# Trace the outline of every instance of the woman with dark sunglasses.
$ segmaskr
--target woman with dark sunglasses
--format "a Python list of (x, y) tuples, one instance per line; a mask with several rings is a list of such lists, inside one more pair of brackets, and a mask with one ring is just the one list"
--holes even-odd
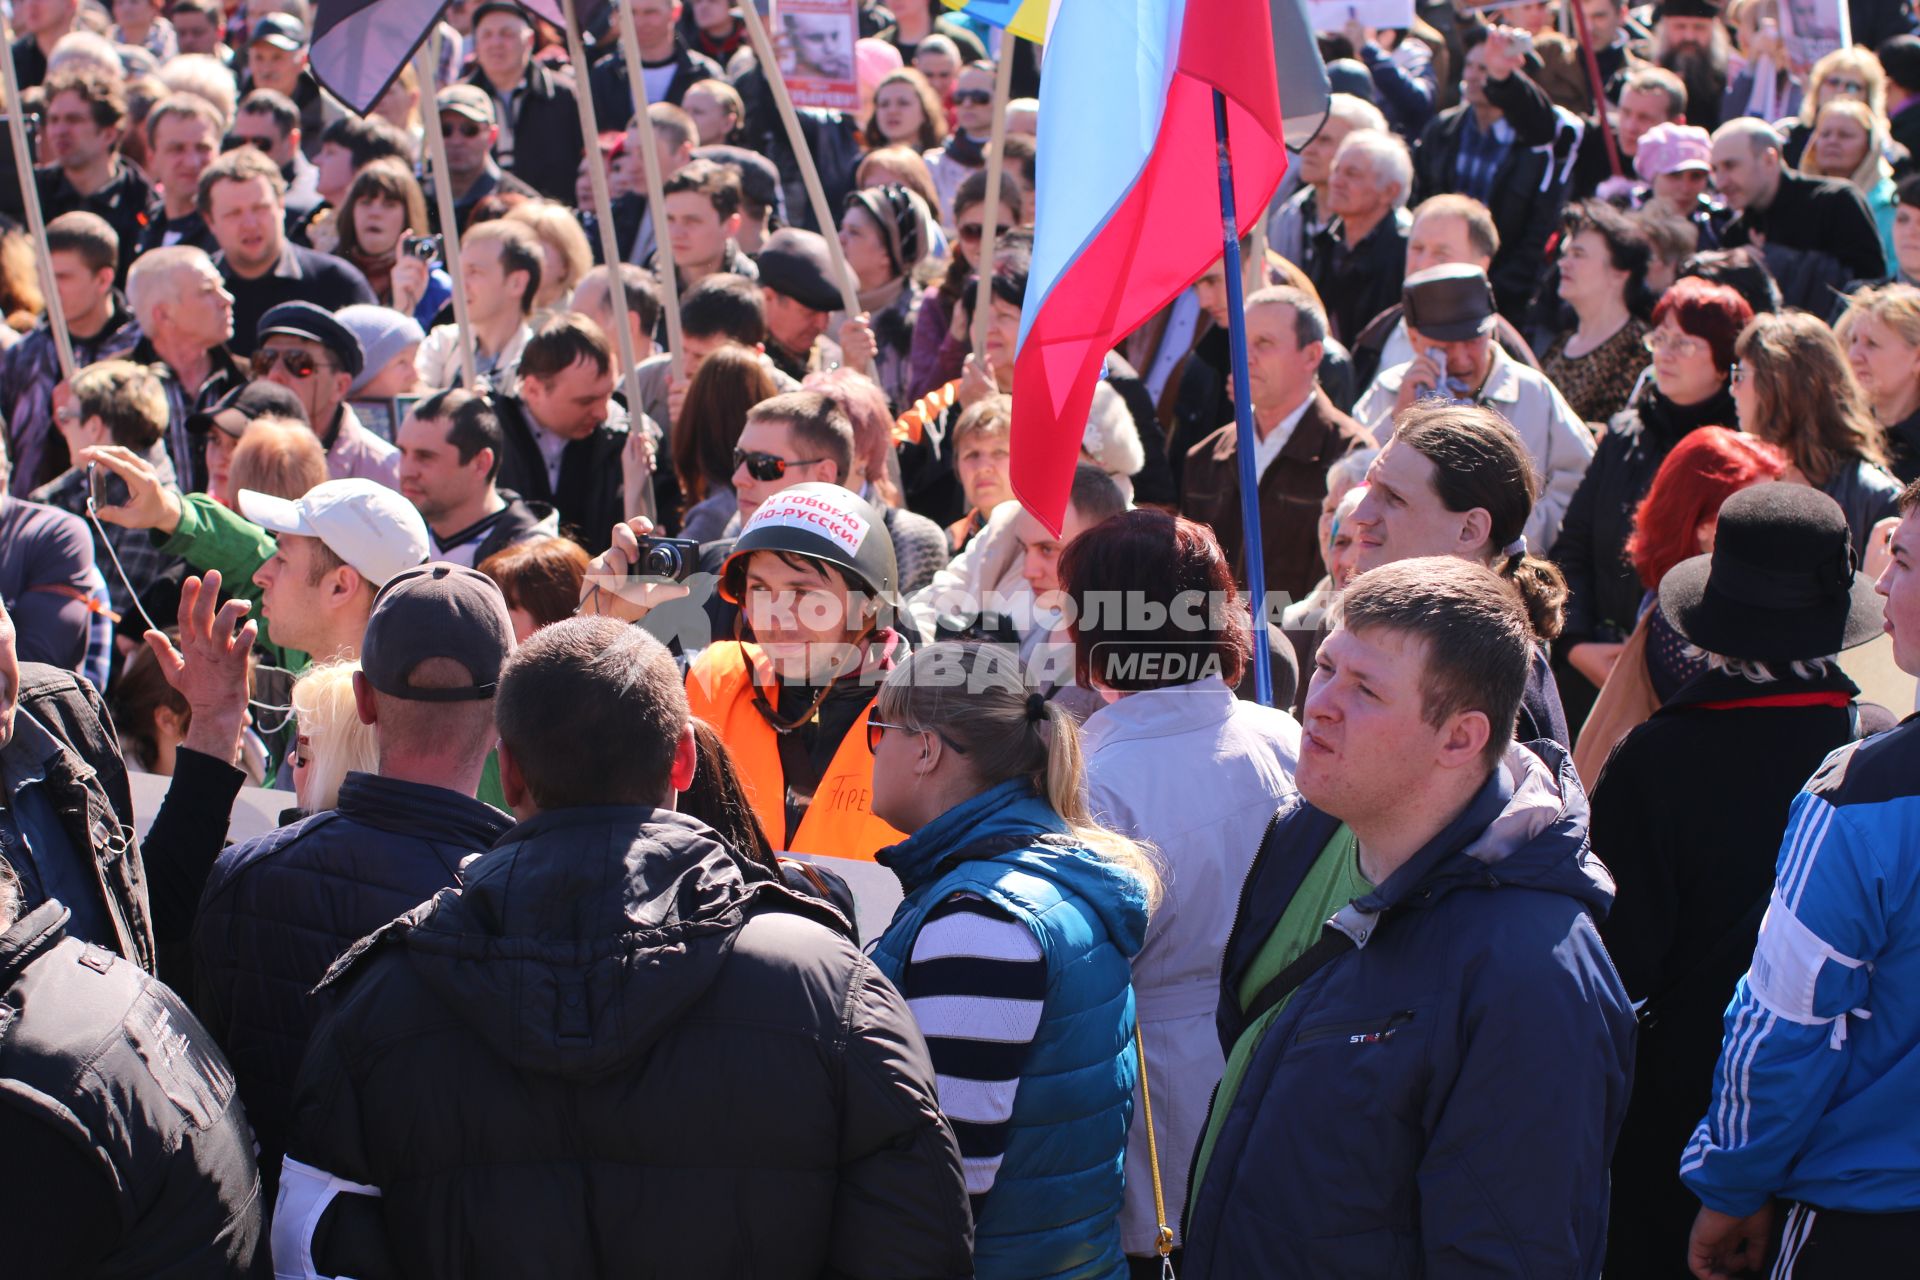
[[(965, 179), (954, 198), (955, 233), (948, 237), (952, 252), (947, 269), (937, 288), (926, 289), (915, 320), (910, 348), (906, 401), (895, 403), (900, 410), (958, 378), (971, 347), (969, 297), (986, 224), (985, 194), (987, 175), (983, 172)], [(995, 226), (997, 239), (1020, 225), (1024, 190), (1013, 174), (1002, 174), (1001, 204)]]

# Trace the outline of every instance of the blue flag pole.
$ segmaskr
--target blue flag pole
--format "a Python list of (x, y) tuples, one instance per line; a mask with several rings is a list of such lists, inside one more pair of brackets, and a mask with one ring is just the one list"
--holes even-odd
[(1237, 457), (1245, 548), (1246, 581), (1250, 603), (1257, 700), (1263, 705), (1273, 706), (1271, 651), (1265, 603), (1266, 591), (1257, 473), (1255, 465), (1256, 441), (1252, 410), (1245, 325), (1245, 298), (1229, 143), (1226, 97), (1217, 89), (1213, 95), (1224, 247), (1224, 272), (1229, 298), (1229, 334), (1237, 432)]

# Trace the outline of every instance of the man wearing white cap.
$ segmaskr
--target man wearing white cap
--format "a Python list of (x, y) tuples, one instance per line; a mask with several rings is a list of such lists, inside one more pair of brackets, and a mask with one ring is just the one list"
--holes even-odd
[(252, 576), (262, 593), (262, 614), (276, 644), (303, 650), (319, 661), (357, 658), (375, 594), (391, 577), (428, 560), (428, 530), (417, 509), (397, 492), (369, 479), (350, 478), (323, 482), (296, 501), (244, 489), (237, 496), (242, 515), (276, 536), (276, 551)]

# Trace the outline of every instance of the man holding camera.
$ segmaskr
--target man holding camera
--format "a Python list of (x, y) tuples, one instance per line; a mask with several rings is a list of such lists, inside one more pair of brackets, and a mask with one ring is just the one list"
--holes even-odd
[[(526, 224), (500, 219), (479, 224), (460, 236), (460, 264), (467, 296), (467, 332), (473, 347), (476, 373), (499, 393), (513, 393), (517, 365), (533, 333), (528, 320), (541, 283), (544, 254), (540, 240)], [(416, 369), (423, 387), (446, 388), (464, 385), (465, 377), (461, 356), (462, 328), (453, 324), (434, 327), (415, 355)]]

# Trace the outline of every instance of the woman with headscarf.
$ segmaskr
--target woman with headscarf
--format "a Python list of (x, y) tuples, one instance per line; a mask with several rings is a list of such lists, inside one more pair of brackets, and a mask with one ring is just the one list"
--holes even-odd
[(869, 369), (897, 412), (910, 403), (910, 354), (922, 289), (913, 278), (914, 268), (928, 255), (934, 220), (924, 200), (905, 186), (892, 184), (852, 191), (845, 201), (839, 236), (849, 266), (856, 277), (862, 316), (844, 326), (841, 342), (849, 366)]

